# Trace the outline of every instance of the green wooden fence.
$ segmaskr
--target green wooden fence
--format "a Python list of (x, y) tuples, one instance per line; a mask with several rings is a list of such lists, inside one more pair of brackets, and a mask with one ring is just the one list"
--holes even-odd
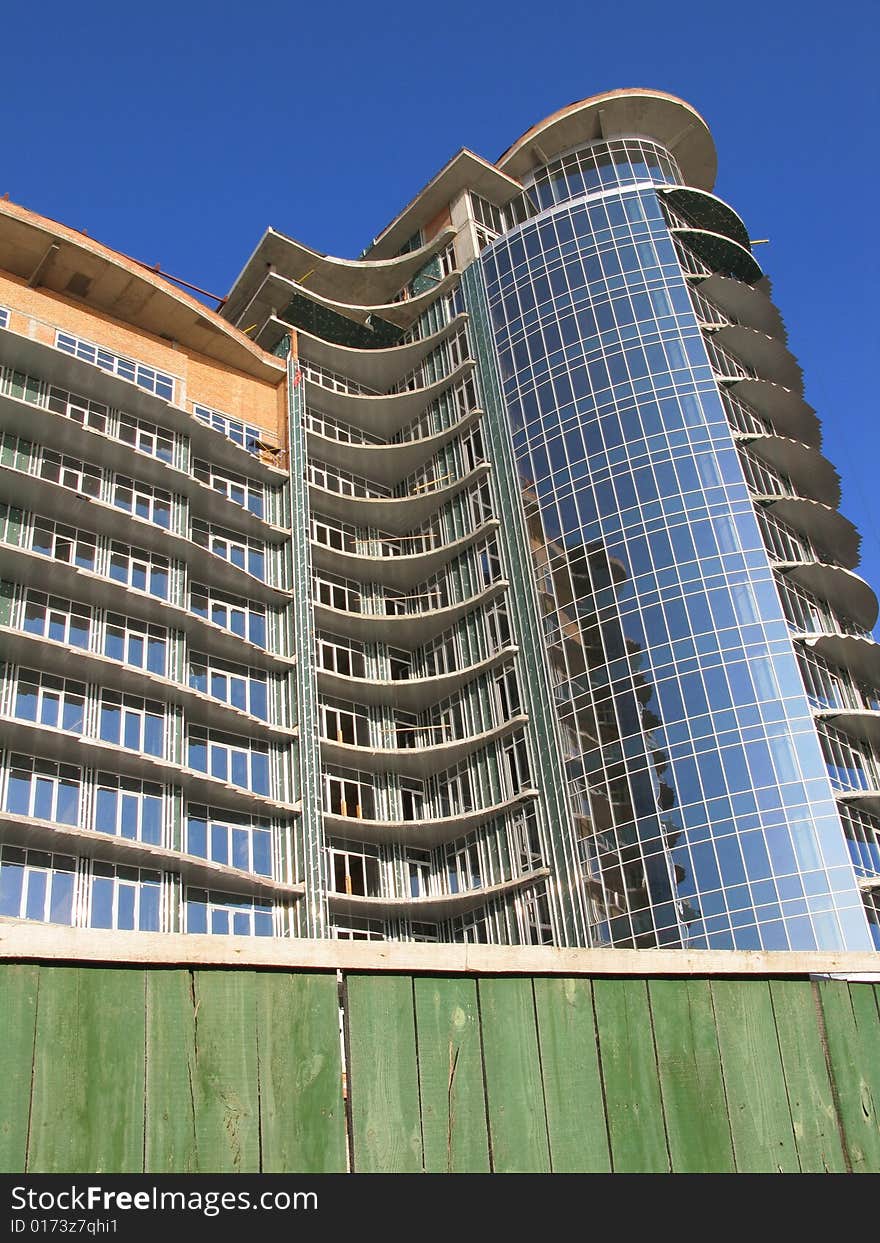
[(870, 983), (763, 976), (736, 978), (483, 975), (199, 967), (70, 965), (6, 962), (0, 964), (0, 1168), (5, 1172), (320, 1172), (325, 1171), (672, 1172), (880, 1172), (880, 986)]

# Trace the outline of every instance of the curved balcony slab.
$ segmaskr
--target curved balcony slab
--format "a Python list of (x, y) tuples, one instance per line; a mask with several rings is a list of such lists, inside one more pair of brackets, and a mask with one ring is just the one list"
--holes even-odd
[(307, 429), (307, 443), (309, 458), (338, 468), (390, 487), (399, 483), (433, 458), (445, 446), (468, 432), (483, 416), (483, 409), (476, 408), (442, 431), (416, 440), (378, 444), (362, 444), (336, 440), (321, 434), (311, 429)]
[(871, 639), (848, 635), (822, 634), (799, 637), (798, 641), (811, 648), (831, 663), (849, 671), (857, 680), (870, 686), (880, 688), (880, 646)]
[(500, 580), (466, 600), (441, 608), (403, 615), (383, 613), (369, 614), (337, 609), (315, 602), (314, 612), (317, 628), (342, 636), (369, 641), (381, 641), (397, 647), (413, 649), (431, 640), (474, 610), (489, 605), (506, 592), (510, 586), (508, 580)]
[(180, 763), (130, 750), (121, 746), (42, 724), (4, 717), (0, 719), (0, 743), (12, 750), (80, 766), (90, 766), (118, 774), (182, 787), (185, 798), (201, 803), (244, 811), (257, 815), (277, 815), (289, 818), (301, 814), (300, 803), (284, 803), (184, 766)]
[(776, 338), (740, 324), (732, 324), (710, 330), (711, 338), (727, 352), (756, 372), (758, 376), (787, 388), (799, 396), (803, 396), (803, 376), (801, 368), (786, 346)]
[(715, 274), (706, 278), (697, 286), (700, 292), (731, 319), (737, 323), (787, 343), (787, 332), (780, 313), (768, 295), (760, 288), (720, 274)]
[[(356, 383), (379, 392), (386, 391), (412, 372), (420, 363), (468, 322), (469, 317), (466, 312), (460, 312), (437, 331), (420, 339), (381, 349), (364, 349), (332, 342), (300, 329), (296, 332), (296, 346), (299, 356), (330, 371), (349, 378)], [(288, 332), (291, 326), (279, 320), (283, 329)]]
[(852, 571), (822, 562), (780, 562), (774, 564), (773, 568), (804, 587), (819, 598), (827, 601), (837, 610), (868, 632), (872, 629), (878, 618), (878, 601), (871, 587), (858, 575)]
[(856, 791), (852, 790), (843, 791), (835, 788), (834, 795), (839, 802), (853, 804), (876, 815), (880, 815), (880, 789), (872, 789)]
[(79, 680), (97, 686), (176, 704), (183, 708), (189, 723), (272, 741), (287, 742), (298, 734), (298, 726), (276, 726), (231, 705), (213, 698), (182, 683), (137, 667), (125, 664), (106, 656), (47, 638), (0, 625), (3, 656), (21, 666)]
[(674, 186), (659, 189), (660, 195), (689, 219), (695, 226), (727, 237), (748, 250), (751, 243), (747, 229), (738, 214), (722, 200), (708, 191), (687, 186)]
[(400, 898), (380, 896), (374, 897), (328, 893), (328, 904), (332, 912), (345, 915), (379, 918), (409, 918), (426, 921), (443, 920), (481, 908), (491, 902), (535, 885), (552, 875), (549, 868), (541, 868), (496, 884), (451, 894), (433, 896)]
[(522, 791), (512, 799), (481, 809), (453, 816), (407, 821), (380, 821), (323, 813), (323, 822), (327, 835), (349, 840), (369, 842), (376, 844), (390, 843), (428, 848), (454, 841), (519, 808), (538, 797), (538, 790), (531, 789)]
[(462, 669), (440, 675), (396, 680), (385, 680), (349, 677), (318, 668), (317, 681), (319, 690), (324, 694), (358, 704), (389, 706), (411, 711), (419, 711), (456, 693), (479, 676), (489, 673), (513, 659), (520, 649), (511, 645), (488, 658)]
[(135, 617), (139, 619), (182, 630), (195, 650), (240, 664), (247, 664), (261, 669), (289, 671), (295, 663), (294, 659), (269, 652), (209, 620), (202, 618), (183, 607), (90, 571), (52, 559), (24, 548), (0, 544), (0, 573), (25, 586)]
[(670, 232), (682, 241), (711, 270), (751, 284), (763, 276), (762, 270), (749, 249), (721, 234), (706, 230), (673, 227)]
[(162, 846), (40, 819), (3, 812), (0, 816), (0, 842), (51, 852), (68, 852), (75, 855), (126, 865), (175, 873), (187, 884), (266, 899), (297, 900), (304, 896), (304, 885), (289, 884)]
[(127, 512), (106, 501), (76, 492), (61, 485), (7, 466), (0, 473), (0, 499), (13, 506), (20, 506), (36, 516), (63, 523), (90, 533), (120, 541), (128, 545), (186, 562), (194, 571), (198, 562), (198, 573), (208, 586), (276, 605), (289, 599), (289, 592), (252, 575), (225, 559), (208, 552), (185, 536)]
[(868, 709), (846, 709), (814, 709), (814, 714), (817, 718), (826, 722), (857, 738), (868, 742), (880, 750), (880, 711)]
[(761, 417), (769, 422), (779, 435), (792, 437), (813, 448), (820, 449), (822, 441), (820, 423), (812, 407), (796, 392), (769, 380), (753, 378), (747, 378), (725, 383), (726, 390), (741, 400)]
[(310, 483), (309, 488), (310, 504), (312, 511), (358, 527), (380, 530), (391, 535), (405, 535), (426, 521), (457, 495), (490, 473), (489, 463), (481, 463), (472, 470), (449, 482), (405, 496), (381, 497), (363, 497), (351, 496)]
[(817, 501), (798, 497), (758, 495), (753, 497), (756, 503), (774, 514), (794, 530), (803, 534), (846, 568), (853, 569), (859, 562), (860, 535), (852, 523), (836, 510)]
[(443, 772), (476, 752), (502, 740), (526, 725), (528, 717), (522, 714), (480, 733), (449, 742), (410, 748), (374, 748), (339, 742), (320, 738), (321, 759), (332, 764), (368, 772), (395, 773), (403, 776), (422, 777)]
[(533, 126), (502, 154), (496, 165), (511, 176), (521, 178), (537, 165), (543, 165), (562, 153), (590, 142), (642, 134), (666, 147), (675, 157), (689, 185), (710, 189), (714, 182), (717, 162), (711, 133), (702, 117), (686, 102), (670, 94), (641, 88), (608, 91), (566, 106)]
[(311, 544), (312, 566), (358, 581), (375, 583), (405, 591), (427, 580), (455, 559), (500, 527), (499, 519), (491, 519), (470, 533), (451, 543), (422, 553), (397, 556), (373, 557), (339, 551), (313, 540)]
[(808, 446), (796, 439), (768, 434), (760, 435), (736, 431), (734, 439), (756, 457), (790, 478), (804, 496), (834, 508), (839, 504), (841, 491), (840, 478), (835, 468), (819, 451)]
[(420, 248), (386, 259), (345, 259), (323, 254), (272, 228), (268, 228), (235, 281), (223, 309), (223, 316), (234, 323), (244, 314), (253, 312), (252, 301), (269, 268), (284, 277), (307, 285), (309, 290), (329, 299), (366, 306), (385, 304), (455, 237), (456, 230), (450, 226), (441, 230)]
[(89, 397), (135, 417), (142, 417), (191, 438), (194, 456), (207, 457), (214, 463), (277, 485), (286, 478), (286, 471), (249, 452), (197, 418), (189, 411), (89, 362), (77, 358), (46, 343), (7, 330), (0, 333), (0, 363), (82, 396)]
[(865, 892), (870, 892), (880, 890), (880, 875), (873, 875), (869, 876), (862, 876), (857, 878), (858, 887)]
[(315, 410), (379, 437), (389, 438), (417, 419), (432, 402), (473, 371), (476, 365), (474, 359), (466, 359), (445, 376), (424, 387), (385, 395), (368, 395), (337, 392), (305, 376), (305, 384), (308, 404)]

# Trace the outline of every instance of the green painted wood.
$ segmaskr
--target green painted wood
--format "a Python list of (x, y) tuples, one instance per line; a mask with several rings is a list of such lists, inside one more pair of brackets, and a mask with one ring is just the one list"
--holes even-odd
[(552, 1170), (556, 1172), (609, 1172), (611, 1165), (593, 1009), (592, 986), (588, 979), (540, 977), (533, 980)]
[(227, 1173), (247, 1173), (260, 1172), (255, 972), (239, 970), (197, 970), (193, 978), (194, 1065), (192, 1090), (196, 1130), (196, 1144), (200, 1172)]
[(143, 1172), (145, 1087), (144, 970), (129, 968), (50, 966), (41, 968), (34, 1059), (34, 1079), (27, 1166), (28, 1172)]
[(151, 969), (146, 972), (146, 1074), (145, 1171), (161, 1173), (192, 1173), (200, 1170), (195, 1115), (195, 985), (193, 972), (182, 969)]
[(490, 978), (480, 979), (478, 983), (492, 1164), (494, 1171), (503, 1173), (550, 1172), (551, 1165), (531, 978)]
[(652, 1033), (646, 980), (633, 978), (609, 979), (594, 979), (593, 991), (613, 1168), (614, 1172), (668, 1172), (670, 1165), (663, 1118), (659, 1078)]
[(349, 1039), (349, 1087), (352, 1120), (353, 1168), (356, 1172), (420, 1172), (423, 1165), (412, 977), (400, 975), (350, 975), (346, 976), (347, 1020)]
[(736, 1163), (739, 1172), (798, 1172), (799, 1165), (768, 981), (761, 979), (715, 980), (711, 986)]
[(669, 979), (651, 979), (648, 986), (669, 1152), (674, 1172), (735, 1172), (734, 1157), (712, 1001), (707, 980)]
[(31, 1093), (39, 977), (40, 968), (36, 964), (4, 963), (0, 968), (0, 1007), (3, 1017), (0, 1027), (0, 1173), (20, 1173), (25, 1170)]
[(793, 979), (770, 980), (770, 990), (799, 1162), (802, 1172), (845, 1172), (846, 1168), (835, 1105), (822, 1040), (814, 991), (809, 981)]
[(262, 1166), (264, 1172), (345, 1172), (347, 1166), (337, 983), (335, 974), (260, 972), (255, 979), (258, 1048)]
[(425, 1165), (427, 1172), (488, 1172), (490, 1167), (487, 1120), (485, 1107), (479, 1018), (475, 980), (466, 977), (446, 978), (424, 977), (414, 979), (418, 1064)]
[(870, 1057), (877, 1059), (878, 1051), (873, 1040), (865, 1041), (853, 1005), (853, 999), (847, 982), (839, 980), (819, 980), (816, 985), (820, 999), (828, 1051), (845, 1145), (851, 1169), (856, 1173), (880, 1172), (880, 1131), (878, 1127), (877, 1100), (872, 1090), (868, 1062)]

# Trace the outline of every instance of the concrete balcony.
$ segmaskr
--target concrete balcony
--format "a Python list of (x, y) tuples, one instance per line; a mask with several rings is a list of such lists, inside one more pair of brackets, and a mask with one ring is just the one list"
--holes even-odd
[(476, 484), (490, 473), (490, 465), (484, 462), (459, 477), (435, 486), (429, 486), (405, 496), (377, 497), (352, 496), (310, 483), (309, 488), (310, 507), (313, 512), (359, 527), (379, 530), (389, 534), (403, 536), (425, 522), (461, 493)]
[[(431, 354), (468, 322), (469, 316), (461, 311), (439, 330), (420, 339), (383, 349), (361, 349), (328, 341), (298, 328), (296, 336), (299, 357), (352, 380), (356, 383), (379, 392), (386, 392), (416, 368)], [(288, 331), (290, 326), (278, 321)]]
[(813, 409), (798, 393), (768, 379), (751, 378), (724, 380), (724, 385), (728, 392), (739, 398), (770, 424), (779, 435), (791, 437), (815, 449), (820, 449), (822, 441), (820, 422)]
[(697, 228), (673, 227), (670, 231), (712, 271), (727, 275), (747, 283), (754, 283), (763, 277), (762, 270), (749, 249), (728, 237), (710, 230), (702, 230)]
[(830, 662), (850, 672), (857, 681), (865, 683), (871, 686), (880, 687), (880, 646), (871, 639), (841, 634), (819, 634), (799, 637), (797, 641), (811, 648)]
[(354, 394), (334, 390), (306, 376), (304, 380), (307, 404), (315, 410), (378, 437), (389, 439), (420, 416), (432, 402), (452, 388), (475, 369), (477, 363), (472, 359), (467, 359), (446, 375), (428, 385), (419, 388), (383, 395)]
[(434, 676), (392, 680), (383, 680), (350, 677), (321, 669), (317, 673), (318, 688), (323, 694), (358, 704), (394, 707), (409, 711), (420, 711), (460, 691), (471, 682), (511, 661), (518, 654), (519, 648), (511, 646), (503, 649), (490, 657), (462, 669)]
[(768, 434), (763, 435), (736, 431), (733, 438), (758, 459), (783, 474), (788, 476), (803, 496), (834, 508), (839, 505), (841, 492), (839, 475), (835, 468), (819, 451), (804, 444), (800, 440)]
[(551, 876), (550, 869), (541, 868), (502, 882), (453, 894), (418, 897), (366, 896), (328, 893), (328, 904), (332, 913), (388, 919), (397, 917), (428, 921), (448, 919), (480, 908), (496, 899), (500, 899), (531, 887)]
[(476, 408), (442, 431), (419, 439), (400, 442), (377, 444), (365, 444), (336, 440), (307, 428), (307, 444), (309, 458), (370, 479), (385, 486), (392, 487), (408, 477), (436, 456), (440, 450), (469, 431), (483, 416), (482, 409)]
[(508, 737), (528, 724), (528, 716), (521, 714), (480, 733), (432, 745), (407, 748), (383, 747), (368, 747), (320, 738), (321, 759), (326, 763), (367, 772), (380, 773), (395, 773), (402, 776), (422, 777), (442, 772), (483, 749)]
[(469, 613), (492, 603), (508, 590), (510, 584), (505, 580), (499, 580), (465, 600), (439, 608), (403, 614), (353, 612), (334, 608), (315, 601), (314, 614), (318, 629), (345, 637), (368, 641), (382, 641), (392, 646), (413, 649), (427, 643)]
[(779, 339), (739, 324), (732, 324), (710, 330), (710, 337), (723, 349), (756, 373), (761, 378), (783, 386), (799, 396), (803, 396), (803, 375), (800, 366), (785, 345)]
[(880, 750), (880, 711), (868, 708), (814, 708), (815, 717), (830, 724), (855, 738), (867, 742), (874, 748)]
[(660, 187), (658, 195), (694, 223), (695, 227), (705, 229), (724, 236), (746, 248), (751, 246), (748, 230), (740, 217), (728, 204), (709, 191), (688, 186)]
[(870, 631), (877, 622), (878, 614), (878, 602), (873, 590), (859, 575), (848, 569), (819, 561), (774, 562), (774, 570), (802, 586), (821, 599), (825, 600), (866, 631)]
[(380, 844), (390, 843), (430, 848), (456, 840), (489, 823), (519, 809), (538, 797), (538, 790), (531, 789), (522, 791), (512, 798), (485, 808), (443, 817), (397, 821), (383, 821), (323, 812), (323, 821), (326, 834), (344, 839)]
[(791, 528), (807, 537), (818, 549), (823, 550), (847, 569), (853, 569), (859, 562), (860, 535), (855, 526), (835, 509), (812, 499), (779, 495), (759, 495), (752, 496), (755, 504), (777, 516)]
[[(498, 519), (490, 519), (471, 532), (448, 544), (427, 548), (424, 552), (396, 555), (371, 556), (334, 549), (315, 540), (311, 542), (313, 566), (361, 582), (375, 583), (402, 590), (408, 590), (429, 579), (476, 544), (501, 527)], [(364, 542), (370, 546), (383, 545), (377, 540)]]
[(700, 293), (704, 295), (733, 321), (786, 343), (787, 333), (781, 315), (769, 296), (760, 287), (766, 283), (766, 277), (756, 286), (715, 273), (701, 282), (697, 287)]

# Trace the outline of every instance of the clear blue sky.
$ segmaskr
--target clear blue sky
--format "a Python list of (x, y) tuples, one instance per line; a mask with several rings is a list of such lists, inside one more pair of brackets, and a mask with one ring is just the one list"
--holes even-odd
[(493, 160), (526, 129), (560, 106), (603, 90), (638, 85), (671, 91), (697, 107), (712, 128), (719, 154), (718, 192), (740, 212), (754, 237), (772, 240), (758, 248), (806, 375), (806, 393), (825, 424), (825, 451), (843, 475), (843, 510), (863, 532), (863, 574), (880, 588), (880, 434), (878, 424), (877, 242), (880, 10), (876, 0), (849, 0), (831, 6), (812, 0), (741, 0), (736, 4), (670, 5), (651, 0), (596, 4), (539, 0), (534, 3), (354, 4), (349, 0), (265, 5), (199, 0), (155, 0), (141, 5), (44, 3), (8, 6), (3, 19), (2, 83), (6, 123), (0, 143), (0, 194), (219, 294), (224, 294), (268, 224), (326, 252), (354, 257), (461, 145)]

